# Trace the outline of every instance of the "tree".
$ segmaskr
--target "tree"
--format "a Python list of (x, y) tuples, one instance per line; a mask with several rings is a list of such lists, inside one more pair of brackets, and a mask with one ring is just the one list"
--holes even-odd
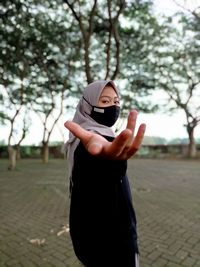
[(100, 3), (100, 1), (94, 0), (89, 3), (86, 1), (75, 1), (63, 0), (71, 10), (72, 15), (78, 24), (78, 28), (81, 34), (81, 38), (83, 41), (82, 51), (83, 55), (83, 61), (84, 67), (87, 83), (90, 83), (96, 79), (115, 79), (119, 73), (120, 67), (120, 40), (118, 30), (119, 18), (125, 6), (125, 0), (118, 0), (113, 5), (113, 1), (109, 0)]
[(161, 45), (161, 41), (158, 37), (162, 29), (152, 11), (153, 5), (152, 1), (145, 1), (139, 0), (137, 1), (128, 1), (121, 20), (120, 29), (120, 34), (122, 42), (121, 64), (120, 79), (122, 82), (123, 89), (122, 93), (123, 99), (123, 109), (125, 113), (131, 108), (135, 108), (146, 113), (155, 111), (158, 107), (157, 103), (153, 103), (147, 99), (154, 92), (155, 88), (154, 80), (152, 80), (152, 66), (149, 58), (154, 57), (153, 53), (153, 48)]
[[(8, 150), (10, 162), (9, 169), (13, 170), (16, 165), (17, 148), (19, 148), (20, 144), (25, 137), (27, 130), (25, 117), (23, 120), (23, 114), (25, 114), (25, 104), (27, 103), (26, 94), (26, 83), (29, 70), (29, 62), (25, 54), (27, 33), (22, 26), (27, 20), (27, 14), (22, 12), (22, 5), (20, 2), (14, 3), (7, 1), (5, 3), (1, 3), (1, 11), (0, 22), (1, 26), (0, 30), (0, 34), (2, 41), (0, 45), (1, 46), (0, 53), (0, 82), (2, 90), (1, 100), (4, 104), (1, 108), (1, 121), (9, 121), (10, 125), (10, 130), (8, 138)], [(18, 119), (24, 121), (21, 124), (21, 136), (19, 136), (19, 129), (17, 132), (16, 126)]]
[[(0, 81), (1, 87), (4, 91), (0, 100), (5, 103), (0, 113), (2, 122), (6, 120), (10, 121), (10, 133), (8, 139), (8, 147), (9, 155), (13, 160), (11, 170), (16, 164), (16, 146), (18, 147), (24, 138), (27, 131), (27, 124), (26, 120), (28, 112), (25, 111), (35, 110), (43, 119), (43, 152), (45, 163), (48, 157), (48, 144), (51, 134), (63, 111), (64, 101), (66, 97), (71, 89), (71, 81), (73, 81), (73, 71), (80, 69), (75, 65), (79, 58), (79, 54), (73, 44), (73, 40), (78, 38), (74, 35), (73, 26), (73, 20), (68, 19), (64, 10), (62, 1), (43, 1), (31, 0), (24, 2), (19, 0), (14, 3), (11, 1), (6, 1), (1, 4), (2, 10), (0, 17), (1, 23), (0, 34), (2, 38), (0, 56)], [(21, 126), (21, 137), (17, 135)], [(51, 126), (47, 120), (51, 117)], [(16, 122), (21, 119), (21, 123)], [(17, 143), (16, 136), (19, 140)], [(22, 123), (25, 122), (25, 127)]]
[[(165, 29), (160, 38), (164, 40), (164, 45), (161, 47), (156, 47), (154, 52), (155, 56), (153, 59), (149, 58), (149, 59), (154, 67), (154, 80), (156, 89), (162, 89), (166, 94), (167, 98), (166, 109), (171, 110), (176, 110), (178, 109), (183, 111), (186, 117), (186, 124), (185, 124), (189, 139), (188, 157), (195, 157), (196, 153), (196, 149), (194, 135), (194, 131), (196, 127), (200, 122), (200, 105), (198, 99), (200, 95), (200, 68), (199, 45), (199, 38), (197, 35), (196, 27), (200, 25), (195, 23), (191, 28), (191, 18), (182, 13), (176, 15), (174, 18), (168, 18), (168, 22), (165, 22)], [(173, 19), (176, 21), (176, 29), (173, 25)]]
[(30, 77), (29, 78), (31, 82), (30, 87), (31, 94), (29, 99), (32, 106), (32, 110), (38, 115), (42, 123), (41, 131), (42, 135), (42, 154), (43, 162), (47, 163), (49, 158), (48, 147), (50, 137), (63, 112), (65, 98), (69, 97), (69, 91), (71, 87), (71, 83), (73, 76), (73, 70), (78, 58), (78, 54), (73, 45), (73, 23), (70, 19), (66, 19), (66, 15), (62, 3), (59, 6), (57, 2), (52, 3), (48, 2), (43, 7), (44, 10), (41, 11), (38, 5), (32, 17), (32, 23), (34, 27), (29, 43), (30, 49), (33, 55), (33, 61), (31, 67)]
[(62, 0), (68, 5), (75, 20), (83, 41), (82, 52), (82, 60), (85, 70), (85, 74), (87, 82), (99, 79), (110, 79), (115, 80), (120, 84), (124, 112), (133, 107), (146, 112), (155, 110), (158, 106), (143, 102), (144, 96), (150, 95), (154, 87), (153, 83), (150, 85), (148, 77), (148, 71), (144, 70), (147, 63), (147, 57), (151, 51), (150, 47), (158, 44), (160, 40), (154, 40), (158, 24), (152, 12), (152, 2), (143, 0), (131, 1), (123, 1), (125, 0), (113, 1), (109, 0), (105, 1), (91, 1), (90, 4), (86, 1), (76, 1)]

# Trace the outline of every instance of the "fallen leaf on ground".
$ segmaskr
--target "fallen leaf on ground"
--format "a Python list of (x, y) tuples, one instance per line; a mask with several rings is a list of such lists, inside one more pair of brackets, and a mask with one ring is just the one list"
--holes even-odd
[(29, 240), (31, 244), (37, 245), (40, 246), (45, 244), (46, 240), (44, 239), (31, 239)]
[(62, 226), (62, 230), (57, 233), (57, 236), (59, 236), (65, 233), (68, 233), (69, 231), (69, 226)]

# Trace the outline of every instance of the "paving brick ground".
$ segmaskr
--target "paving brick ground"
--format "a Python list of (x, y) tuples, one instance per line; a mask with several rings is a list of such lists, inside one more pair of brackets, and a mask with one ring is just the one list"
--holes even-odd
[[(0, 267), (81, 267), (74, 254), (68, 231), (68, 206), (69, 208), (67, 181), (67, 172), (65, 160), (52, 160), (49, 165), (44, 165), (38, 160), (23, 160), (19, 163), (17, 171), (11, 172), (6, 171), (7, 161), (1, 159), (0, 164)], [(134, 159), (129, 161), (129, 166), (128, 170), (138, 222), (139, 241), (141, 256), (141, 267), (200, 267), (200, 161)]]

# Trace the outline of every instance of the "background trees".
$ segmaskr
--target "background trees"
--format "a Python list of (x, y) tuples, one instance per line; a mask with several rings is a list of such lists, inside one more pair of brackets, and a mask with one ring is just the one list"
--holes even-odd
[[(195, 128), (200, 124), (200, 105), (199, 101), (200, 93), (200, 60), (199, 53), (200, 49), (199, 30), (199, 20), (197, 11), (195, 11), (195, 15), (191, 14), (186, 16), (184, 13), (177, 13), (173, 18), (166, 18), (162, 26), (163, 31), (158, 32), (162, 44), (154, 47), (154, 57), (149, 59), (153, 67), (152, 77), (153, 77), (152, 81), (154, 85), (155, 91), (162, 90), (166, 97), (165, 110), (174, 111), (181, 110), (184, 114), (186, 119), (185, 126), (188, 136), (189, 141), (188, 152), (189, 157), (196, 157), (196, 147), (194, 135)], [(173, 131), (173, 128), (168, 130)]]
[[(73, 107), (83, 89), (87, 83), (97, 79), (114, 79), (120, 85), (124, 113), (132, 106), (143, 112), (154, 112), (158, 107), (165, 110), (180, 109), (186, 114), (186, 127), (190, 142), (189, 156), (195, 156), (194, 128), (199, 124), (200, 116), (199, 104), (197, 100), (199, 94), (199, 44), (200, 34), (198, 9), (191, 12), (178, 14), (172, 17), (159, 19), (153, 12), (153, 1), (137, 0), (130, 1), (120, 0), (113, 1), (109, 0), (101, 1), (95, 0), (89, 1), (51, 0), (30, 0), (26, 1), (18, 0), (14, 2), (8, 0), (0, 3), (0, 37), (2, 41), (0, 45), (0, 122), (6, 124), (10, 127), (10, 133), (7, 141), (10, 157), (13, 161), (10, 168), (14, 168), (18, 148), (28, 132), (29, 125), (35, 123), (30, 119), (33, 111), (41, 121), (41, 127), (35, 131), (41, 131), (41, 142), (43, 146), (43, 161), (48, 162), (48, 145), (51, 135), (65, 110), (69, 111)], [(167, 104), (164, 108), (158, 101), (153, 101), (153, 96), (161, 91), (165, 92)]]

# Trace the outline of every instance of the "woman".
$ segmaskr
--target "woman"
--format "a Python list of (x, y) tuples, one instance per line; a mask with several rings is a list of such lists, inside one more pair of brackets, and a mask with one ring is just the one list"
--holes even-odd
[(127, 160), (136, 153), (140, 146), (145, 132), (145, 124), (141, 124), (135, 137), (134, 132), (137, 116), (137, 112), (133, 110), (129, 113), (127, 127), (116, 138), (111, 127), (113, 126), (119, 116), (120, 108), (119, 93), (113, 81), (97, 81), (90, 84), (84, 90), (83, 95), (79, 102), (72, 122), (67, 120), (65, 127), (71, 132), (67, 143), (69, 164), (71, 193), (70, 214), (70, 233), (75, 253), (79, 260), (87, 267), (134, 267), (139, 266), (138, 259), (139, 251), (137, 241), (136, 218), (132, 202), (131, 193), (128, 180), (126, 173), (127, 169)]

